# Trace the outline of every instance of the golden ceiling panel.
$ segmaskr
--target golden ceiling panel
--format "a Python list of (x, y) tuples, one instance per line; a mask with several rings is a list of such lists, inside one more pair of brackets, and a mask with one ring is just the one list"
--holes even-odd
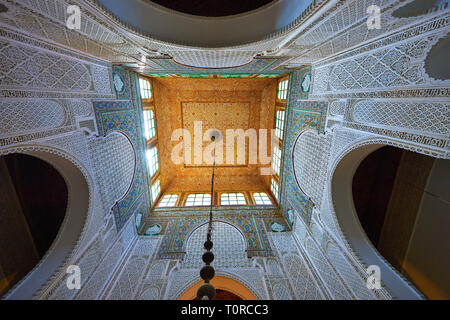
[[(233, 129), (245, 129), (252, 128), (256, 130), (272, 127), (276, 93), (276, 79), (204, 79), (152, 78), (154, 93), (158, 135), (158, 144), (160, 159), (162, 192), (191, 191), (206, 191), (210, 190), (212, 167), (204, 164), (195, 166), (184, 164), (184, 149), (179, 154), (182, 163), (173, 163), (172, 154), (175, 147), (180, 144), (184, 146), (183, 138), (173, 140), (172, 135), (175, 130), (184, 128), (190, 130), (193, 141), (192, 129), (194, 121), (203, 121), (203, 134), (209, 126), (220, 130)], [(267, 190), (267, 183), (265, 176), (260, 175), (260, 164), (249, 164), (245, 161), (246, 165), (218, 166), (216, 172), (216, 190)], [(210, 143), (205, 142), (203, 148)]]
[[(193, 147), (197, 147), (194, 138), (202, 142), (197, 145), (201, 146), (201, 150), (205, 150), (212, 142), (203, 140), (205, 134), (210, 130), (215, 129), (220, 131), (223, 136), (223, 140), (216, 143), (216, 148), (223, 150), (216, 153), (216, 164), (219, 166), (240, 166), (248, 164), (248, 155), (247, 144), (245, 141), (241, 148), (237, 138), (233, 135), (227, 135), (227, 130), (234, 130), (241, 129), (245, 131), (249, 129), (250, 113), (250, 102), (181, 102), (183, 128), (190, 132), (190, 136), (189, 141), (183, 141), (185, 144), (184, 150), (188, 150), (190, 143)], [(211, 166), (212, 157), (209, 153), (203, 155), (202, 159), (195, 159), (195, 150), (191, 150), (190, 154), (185, 152), (185, 166)], [(227, 148), (228, 145), (233, 146), (233, 148)]]

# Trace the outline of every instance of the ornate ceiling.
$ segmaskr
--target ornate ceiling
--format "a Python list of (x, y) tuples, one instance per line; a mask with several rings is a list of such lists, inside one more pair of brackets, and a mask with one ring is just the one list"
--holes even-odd
[[(190, 157), (186, 154), (182, 163), (176, 164), (172, 161), (172, 150), (181, 143), (183, 147), (180, 155), (182, 159), (186, 150), (186, 142), (177, 136), (172, 142), (172, 134), (174, 130), (184, 128), (190, 132), (194, 145), (194, 121), (202, 121), (203, 134), (209, 129), (219, 129), (225, 134), (225, 129), (241, 129), (245, 130), (252, 128), (256, 130), (273, 127), (273, 117), (274, 111), (277, 79), (195, 79), (173, 78), (153, 78), (153, 83), (158, 133), (158, 145), (160, 154), (161, 172), (161, 181), (163, 192), (192, 191), (210, 191), (212, 168), (205, 159), (200, 163), (195, 163), (193, 148)], [(215, 188), (218, 191), (244, 190), (265, 191), (269, 188), (265, 176), (260, 176), (260, 165), (249, 163), (248, 154), (244, 156), (244, 163), (237, 163), (237, 142), (235, 138), (234, 159), (233, 164), (225, 163), (219, 164), (216, 169)], [(226, 159), (226, 147), (227, 140), (225, 135), (224, 144), (223, 163)], [(202, 149), (208, 146), (211, 142), (203, 142)], [(248, 150), (248, 140), (245, 148)], [(188, 159), (192, 160), (189, 165)]]

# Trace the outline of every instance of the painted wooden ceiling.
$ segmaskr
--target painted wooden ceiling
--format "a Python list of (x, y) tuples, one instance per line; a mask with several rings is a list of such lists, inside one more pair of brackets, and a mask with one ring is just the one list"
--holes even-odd
[[(192, 139), (191, 143), (193, 147), (194, 142), (193, 127), (195, 121), (202, 121), (203, 133), (210, 129), (241, 129), (246, 130), (253, 127), (256, 131), (273, 127), (277, 79), (197, 79), (175, 78), (152, 78), (154, 92), (161, 171), (160, 178), (163, 192), (198, 191), (210, 191), (212, 166), (203, 159), (202, 163), (186, 163), (187, 155), (183, 163), (175, 164), (172, 160), (172, 150), (182, 142), (183, 147), (180, 155), (188, 154), (185, 145), (188, 141), (180, 139), (172, 141), (172, 133), (177, 129), (187, 129), (191, 134)], [(260, 164), (249, 163), (247, 153), (244, 164), (219, 164), (216, 169), (215, 178), (215, 190), (220, 191), (268, 191), (268, 177), (260, 175)], [(226, 161), (226, 137), (225, 135), (223, 160)], [(202, 150), (211, 143), (203, 142)], [(235, 140), (234, 160), (237, 154)], [(245, 146), (248, 151), (248, 139)], [(192, 148), (191, 157), (195, 154)]]

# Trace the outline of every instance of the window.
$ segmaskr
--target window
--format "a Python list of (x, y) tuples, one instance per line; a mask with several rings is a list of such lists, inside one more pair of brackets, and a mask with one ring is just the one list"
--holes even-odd
[(274, 171), (278, 176), (280, 175), (281, 157), (281, 151), (276, 145), (273, 150), (272, 161), (272, 168)]
[(247, 204), (246, 201), (244, 194), (240, 193), (223, 193), (225, 194), (221, 194), (221, 202), (220, 200), (221, 205), (245, 205)]
[(275, 134), (281, 141), (283, 137), (284, 124), (285, 118), (285, 111), (283, 110), (278, 110), (276, 114)]
[(278, 99), (281, 100), (286, 100), (287, 96), (288, 86), (288, 80), (284, 80), (279, 82), (278, 93)]
[(211, 195), (209, 194), (189, 194), (186, 200), (185, 206), (206, 206), (211, 205)]
[(176, 206), (176, 203), (178, 199), (178, 195), (174, 194), (168, 194), (170, 195), (165, 195), (161, 200), (158, 206), (159, 207), (172, 207)]
[(272, 202), (269, 197), (266, 193), (254, 193), (253, 196), (254, 200), (256, 205), (271, 205), (272, 203)]
[(150, 140), (155, 136), (156, 132), (155, 119), (153, 110), (145, 110), (143, 111), (144, 117), (144, 133), (146, 140)]
[(155, 202), (160, 192), (160, 180), (158, 180), (152, 185), (151, 189), (152, 197), (152, 201)]
[(278, 196), (279, 198), (278, 192), (279, 192), (278, 188), (278, 184), (272, 177), (271, 182), (271, 190), (274, 196), (277, 200), (277, 201), (279, 200)]
[(148, 80), (141, 78), (140, 77), (139, 81), (141, 96), (142, 99), (151, 99), (152, 97), (152, 93), (150, 83)]
[(149, 149), (146, 153), (149, 169), (150, 176), (153, 177), (158, 170), (159, 166), (158, 159), (158, 152), (157, 147), (152, 147), (154, 148)]

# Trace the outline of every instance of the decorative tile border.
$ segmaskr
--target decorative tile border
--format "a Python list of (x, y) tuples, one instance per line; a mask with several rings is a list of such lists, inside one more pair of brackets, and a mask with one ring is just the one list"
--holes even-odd
[(311, 75), (311, 66), (306, 66), (301, 69), (291, 74), (288, 100), (287, 107), (287, 114), (285, 128), (285, 142), (283, 148), (283, 162), (282, 166), (283, 170), (281, 185), (282, 197), (281, 195), (282, 210), (286, 220), (290, 223), (288, 215), (288, 211), (293, 208), (301, 215), (305, 222), (309, 224), (311, 220), (313, 205), (312, 201), (305, 195), (301, 191), (298, 187), (293, 171), (292, 160), (292, 153), (295, 141), (300, 133), (307, 129), (312, 129), (321, 133), (325, 133), (325, 128), (328, 105), (327, 101), (305, 101), (308, 99), (310, 88), (303, 89), (305, 76)]
[[(143, 143), (143, 133), (140, 115), (140, 106), (135, 99), (137, 99), (136, 94), (132, 95), (132, 86), (136, 91), (136, 87), (132, 83), (130, 74), (127, 70), (117, 67), (113, 67), (113, 74), (119, 75), (123, 82), (124, 87), (122, 91), (116, 92), (118, 100), (102, 100), (93, 102), (96, 121), (100, 136), (105, 136), (114, 131), (119, 131), (125, 134), (130, 140), (136, 152), (136, 168), (132, 184), (126, 196), (114, 206), (113, 212), (117, 229), (120, 230), (134, 213), (139, 211), (148, 212), (149, 208), (148, 181), (146, 177), (147, 171), (144, 160)], [(133, 79), (137, 82), (137, 76)]]

